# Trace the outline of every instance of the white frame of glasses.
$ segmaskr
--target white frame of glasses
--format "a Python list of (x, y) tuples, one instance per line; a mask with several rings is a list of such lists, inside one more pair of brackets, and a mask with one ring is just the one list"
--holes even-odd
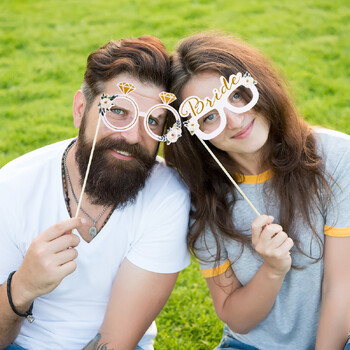
[[(120, 82), (117, 85), (122, 93), (110, 96), (106, 94), (102, 94), (98, 105), (100, 118), (101, 118), (106, 127), (116, 132), (124, 132), (129, 130), (134, 127), (139, 117), (144, 117), (144, 126), (146, 131), (150, 137), (157, 141), (164, 142), (168, 144), (175, 142), (182, 135), (181, 124), (181, 119), (177, 111), (168, 104), (176, 100), (175, 94), (168, 93), (163, 91), (159, 95), (163, 102), (162, 104), (158, 104), (152, 107), (145, 113), (140, 111), (136, 102), (133, 98), (126, 95), (130, 92), (135, 90), (135, 87), (131, 84)], [(110, 109), (114, 106), (113, 101), (116, 97), (128, 100), (134, 108), (135, 116), (129, 124), (123, 127), (116, 127), (111, 124), (106, 117), (106, 112), (112, 110)], [(159, 108), (163, 108), (169, 110), (174, 116), (176, 121), (172, 127), (167, 129), (166, 133), (160, 136), (155, 134), (150, 128), (148, 124), (148, 120), (154, 110)], [(122, 88), (123, 85), (127, 85), (128, 92)], [(168, 101), (164, 98), (164, 94), (168, 95), (169, 99)]]
[[(191, 116), (184, 124), (191, 134), (191, 135), (195, 134), (203, 140), (209, 140), (219, 135), (225, 128), (227, 120), (224, 108), (239, 114), (246, 112), (255, 106), (259, 97), (259, 93), (256, 87), (257, 82), (254, 80), (248, 72), (243, 75), (240, 73), (230, 75), (228, 82), (224, 76), (219, 77), (221, 84), (219, 89), (213, 89), (213, 98), (211, 99), (207, 97), (203, 100), (202, 100), (196, 96), (191, 96), (185, 99), (181, 104), (179, 110), (179, 114), (184, 118)], [(242, 107), (236, 107), (229, 103), (228, 99), (232, 92), (242, 85), (252, 91), (252, 100), (246, 105)], [(216, 130), (208, 134), (207, 134), (200, 130), (198, 120), (213, 110), (217, 110), (220, 116), (220, 125)], [(196, 101), (195, 105), (191, 104), (191, 101)]]

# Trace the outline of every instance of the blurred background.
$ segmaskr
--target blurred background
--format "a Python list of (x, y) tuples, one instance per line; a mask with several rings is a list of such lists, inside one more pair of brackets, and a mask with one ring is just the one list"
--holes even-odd
[[(323, 126), (350, 134), (350, 3), (346, 0), (296, 0), (292, 1), (270, 0), (218, 1), (200, 0), (145, 1), (137, 0), (67, 0), (63, 1), (45, 0), (1, 0), (0, 5), (0, 167), (16, 157), (39, 147), (74, 136), (77, 132), (72, 123), (72, 102), (74, 94), (80, 87), (85, 69), (87, 56), (94, 50), (112, 39), (150, 35), (160, 38), (170, 52), (174, 50), (178, 41), (185, 36), (199, 32), (214, 29), (224, 31), (238, 36), (259, 49), (274, 61), (275, 68), (280, 71), (289, 84), (291, 93), (300, 113), (311, 124)], [(217, 318), (204, 280), (199, 273), (198, 264), (193, 260), (191, 266), (181, 273), (175, 289), (169, 301), (157, 319), (159, 333), (155, 345), (155, 349), (213, 349), (219, 342), (222, 332), (222, 324)]]

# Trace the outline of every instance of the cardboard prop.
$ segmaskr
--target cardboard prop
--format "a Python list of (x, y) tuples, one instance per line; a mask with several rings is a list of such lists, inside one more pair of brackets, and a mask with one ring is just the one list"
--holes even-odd
[(261, 215), (260, 214), (221, 163), (212, 151), (204, 141), (212, 139), (219, 135), (224, 130), (227, 121), (224, 109), (240, 114), (246, 112), (255, 106), (259, 98), (259, 94), (256, 86), (257, 83), (248, 72), (243, 75), (239, 71), (236, 75), (232, 74), (227, 81), (224, 76), (219, 77), (221, 84), (219, 89), (214, 89), (212, 98), (207, 97), (203, 100), (195, 96), (191, 96), (185, 99), (181, 104), (179, 110), (180, 117), (189, 118), (184, 124), (191, 134), (195, 134), (229, 179), (243, 197), (248, 203), (257, 215)]

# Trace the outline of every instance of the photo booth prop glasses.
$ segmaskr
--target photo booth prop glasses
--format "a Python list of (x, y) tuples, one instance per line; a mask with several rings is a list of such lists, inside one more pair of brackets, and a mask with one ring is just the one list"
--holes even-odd
[[(102, 94), (98, 105), (99, 111), (99, 117), (92, 146), (85, 176), (75, 216), (76, 218), (79, 213), (93, 156), (101, 120), (110, 129), (116, 132), (124, 132), (129, 130), (136, 125), (139, 117), (143, 117), (145, 129), (149, 136), (159, 142), (165, 142), (168, 144), (176, 142), (181, 135), (181, 119), (178, 113), (173, 107), (168, 105), (176, 99), (175, 95), (167, 92), (161, 92), (159, 95), (163, 103), (155, 105), (145, 113), (141, 112), (135, 100), (127, 95), (136, 89), (131, 83), (120, 82), (117, 85), (122, 93), (110, 96), (106, 94)], [(163, 134), (163, 126), (165, 122), (168, 111), (172, 113), (175, 118), (175, 123)]]
[[(141, 112), (135, 100), (127, 95), (136, 89), (132, 84), (122, 82), (117, 85), (122, 93), (110, 96), (103, 94), (98, 105), (100, 117), (106, 126), (112, 130), (118, 132), (123, 132), (129, 130), (134, 127), (139, 117), (144, 117), (144, 127), (149, 136), (157, 141), (164, 142), (168, 144), (175, 142), (181, 135), (181, 119), (178, 113), (173, 107), (168, 105), (176, 99), (175, 95), (167, 92), (161, 92), (159, 95), (163, 103), (154, 106), (146, 112)], [(163, 127), (168, 111), (172, 113), (175, 118), (175, 122), (173, 126), (167, 130), (162, 136)]]
[(240, 72), (235, 75), (231, 75), (227, 81), (225, 77), (221, 76), (220, 79), (221, 85), (219, 89), (214, 89), (212, 98), (207, 97), (203, 100), (195, 96), (191, 96), (185, 99), (180, 106), (180, 112), (181, 117), (190, 117), (184, 124), (191, 134), (197, 136), (200, 141), (217, 163), (232, 183), (258, 216), (261, 215), (215, 155), (203, 140), (209, 140), (219, 135), (224, 129), (226, 125), (226, 118), (225, 109), (240, 114), (246, 112), (255, 106), (259, 98), (259, 94), (256, 86), (257, 83), (248, 72), (243, 75)]
[(219, 135), (224, 130), (227, 121), (225, 111), (226, 109), (235, 113), (240, 114), (246, 112), (255, 106), (259, 98), (259, 94), (256, 85), (257, 83), (248, 72), (242, 77), (241, 72), (236, 75), (231, 75), (227, 81), (225, 77), (221, 76), (220, 79), (221, 85), (219, 89), (214, 89), (212, 98), (207, 97), (203, 100), (195, 96), (191, 96), (185, 99), (180, 106), (179, 112), (182, 117), (191, 117), (184, 124), (193, 135), (193, 133), (203, 140), (209, 140)]

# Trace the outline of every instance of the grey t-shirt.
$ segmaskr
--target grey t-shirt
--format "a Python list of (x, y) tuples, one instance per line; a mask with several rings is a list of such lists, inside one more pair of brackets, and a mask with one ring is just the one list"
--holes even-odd
[[(321, 291), (323, 272), (323, 259), (317, 263), (311, 264), (311, 259), (297, 252), (293, 246), (292, 251), (292, 259), (294, 265), (307, 267), (303, 270), (291, 269), (286, 275), (280, 291), (270, 312), (265, 319), (247, 334), (239, 334), (232, 331), (232, 336), (244, 343), (254, 346), (262, 350), (314, 350), (321, 306)], [(338, 184), (330, 183), (334, 196), (333, 209), (327, 208), (322, 212), (316, 211), (315, 222), (316, 231), (323, 242), (325, 234), (342, 237), (350, 235), (350, 136), (330, 130), (321, 129), (315, 132), (319, 152), (323, 157), (327, 171)], [(221, 237), (221, 260), (217, 266), (213, 262), (217, 249), (216, 244), (211, 232), (208, 229), (197, 243), (196, 250), (199, 257), (204, 258), (207, 262), (200, 261), (201, 269), (204, 277), (211, 277), (225, 272), (230, 265), (242, 286), (246, 285), (259, 269), (263, 261), (258, 254), (245, 247), (241, 256), (237, 259), (241, 251), (241, 245), (235, 241)], [(267, 194), (268, 184), (273, 175), (270, 170), (257, 176), (245, 176), (245, 180), (240, 187), (260, 213), (279, 217), (279, 208), (278, 201)], [(237, 199), (233, 213), (233, 219), (236, 227), (250, 235), (250, 225), (256, 216), (248, 204), (240, 195)], [(296, 231), (299, 237), (303, 251), (309, 253), (314, 257), (320, 257), (320, 248), (309, 227), (299, 220), (296, 224)]]

